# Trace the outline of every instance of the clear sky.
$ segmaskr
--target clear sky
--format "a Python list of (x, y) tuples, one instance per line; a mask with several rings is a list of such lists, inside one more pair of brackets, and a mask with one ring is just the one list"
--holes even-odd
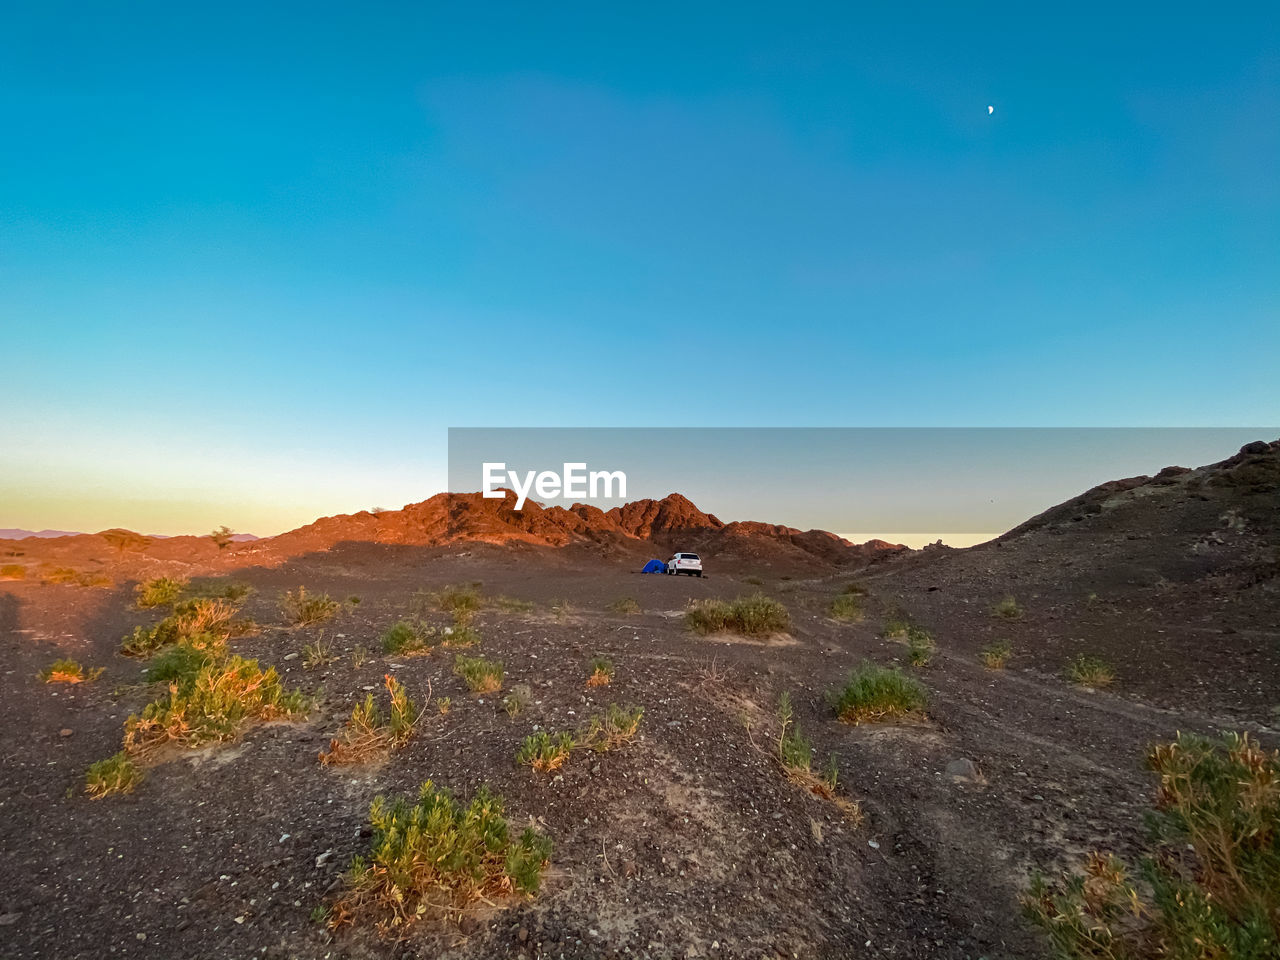
[(483, 4), (48, 3), (9, 8), (0, 40), (0, 526), (200, 531), (218, 524), (269, 534), (325, 514), (420, 500), (444, 487), (446, 427), (496, 425), (1234, 425), (1276, 421), (1280, 390), (1280, 6), (1160, 4)]

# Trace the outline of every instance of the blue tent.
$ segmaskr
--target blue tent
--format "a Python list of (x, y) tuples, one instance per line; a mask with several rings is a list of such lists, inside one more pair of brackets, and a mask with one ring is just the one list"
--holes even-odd
[(654, 573), (664, 573), (666, 570), (666, 564), (658, 559), (651, 559), (643, 568), (641, 572), (649, 574)]

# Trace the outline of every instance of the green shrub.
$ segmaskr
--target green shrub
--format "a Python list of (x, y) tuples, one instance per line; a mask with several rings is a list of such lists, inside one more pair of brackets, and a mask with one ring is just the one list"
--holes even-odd
[(193, 673), (180, 674), (170, 681), (170, 697), (147, 705), (140, 715), (130, 716), (125, 724), (125, 750), (135, 752), (166, 742), (175, 742), (183, 746), (194, 747), (210, 742), (233, 739), (248, 721), (293, 717), (306, 712), (310, 705), (299, 691), (286, 691), (275, 669), (261, 670), (257, 661), (233, 656), (223, 660), (213, 658)]
[(1116, 678), (1115, 670), (1105, 661), (1095, 656), (1080, 655), (1069, 662), (1066, 670), (1068, 678), (1078, 685), (1090, 687), (1102, 687), (1110, 685)]
[(997, 670), (1004, 669), (1012, 655), (1012, 644), (1007, 640), (998, 640), (984, 647), (980, 653), (980, 657), (983, 663), (988, 669)]
[(1156, 746), (1147, 761), (1161, 779), (1154, 810), (1149, 816), (1148, 850), (1138, 871), (1141, 881), (1130, 879), (1130, 868), (1114, 856), (1094, 852), (1086, 861), (1083, 872), (1052, 883), (1037, 874), (1023, 903), (1030, 917), (1047, 931), (1056, 956), (1063, 958), (1121, 958), (1125, 960), (1258, 960), (1280, 956), (1280, 754), (1263, 750), (1246, 735), (1228, 734), (1217, 742), (1181, 733), (1175, 742)]
[(85, 781), (86, 792), (95, 799), (104, 797), (114, 793), (130, 793), (142, 780), (144, 775), (135, 765), (128, 753), (122, 750), (111, 757), (94, 763), (87, 769)]
[(540, 772), (549, 772), (559, 768), (568, 758), (575, 744), (574, 736), (569, 733), (561, 733), (553, 736), (546, 731), (541, 731), (526, 737), (517, 755), (517, 762), (531, 767)]
[(376, 798), (370, 807), (370, 821), (374, 831), (369, 855), (355, 858), (345, 876), (346, 890), (330, 909), (330, 926), (336, 928), (371, 916), (385, 929), (402, 927), (421, 918), (452, 916), (479, 899), (491, 902), (512, 895), (535, 895), (551, 852), (551, 840), (529, 828), (513, 841), (503, 814), (503, 801), (482, 786), (468, 805), (463, 806), (429, 780), (423, 784), (416, 800)]
[(186, 680), (195, 676), (202, 669), (217, 660), (225, 654), (225, 646), (208, 637), (207, 643), (203, 641), (195, 643), (184, 641), (164, 649), (153, 658), (143, 675), (148, 682), (162, 682), (167, 683)]
[(472, 692), (481, 694), (497, 692), (501, 689), (504, 675), (503, 664), (499, 661), (489, 661), (482, 657), (468, 657), (460, 654), (455, 659), (454, 672), (463, 679)]
[(604, 752), (631, 741), (637, 733), (643, 714), (643, 708), (638, 706), (624, 708), (614, 704), (609, 704), (603, 716), (593, 716), (589, 721), (586, 732), (577, 740), (578, 745), (588, 747), (598, 752)]
[(141, 609), (153, 608), (162, 606), (171, 607), (178, 601), (189, 584), (189, 580), (164, 577), (159, 577), (138, 584), (135, 588), (135, 605)]
[(75, 684), (94, 681), (104, 672), (105, 668), (98, 668), (86, 671), (80, 663), (72, 659), (59, 659), (43, 671), (39, 676), (45, 683), (58, 683)]
[(991, 612), (993, 617), (1009, 620), (1014, 620), (1019, 619), (1023, 616), (1024, 612), (1015, 598), (1011, 596), (1008, 596), (993, 605)]
[(280, 606), (283, 616), (293, 625), (303, 627), (315, 625), (331, 619), (341, 608), (341, 603), (325, 594), (308, 594), (305, 587), (301, 586), (295, 591), (289, 591), (281, 595)]
[(231, 636), (241, 634), (252, 628), (252, 621), (236, 621), (234, 617), (237, 609), (231, 602), (221, 599), (193, 598), (175, 603), (172, 613), (152, 628), (137, 627), (132, 635), (123, 640), (122, 651), (125, 655), (144, 656), (184, 640), (192, 642), (197, 638), (210, 637), (223, 641)]
[(845, 622), (862, 622), (864, 615), (861, 598), (857, 595), (848, 593), (842, 593), (833, 600), (830, 607), (830, 614), (833, 619)]
[(401, 654), (430, 653), (432, 642), (436, 636), (436, 629), (418, 620), (401, 620), (392, 625), (382, 636), (381, 641), (383, 652), (389, 654)]
[(923, 686), (918, 681), (895, 668), (887, 668), (865, 661), (852, 672), (844, 685), (827, 696), (839, 720), (850, 723), (877, 722), (921, 711), (925, 707), (926, 697)]
[(722, 600), (704, 600), (691, 605), (686, 614), (686, 623), (696, 632), (703, 635), (721, 632), (733, 632), (746, 636), (765, 636), (787, 630), (790, 625), (789, 613), (784, 605), (759, 593), (727, 602)]

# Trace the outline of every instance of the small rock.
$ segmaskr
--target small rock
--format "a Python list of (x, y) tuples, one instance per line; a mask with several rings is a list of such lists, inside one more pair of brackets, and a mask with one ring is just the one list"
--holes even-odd
[(0, 914), (0, 926), (11, 926), (17, 923), (20, 918), (21, 914), (16, 912), (12, 912), (10, 913)]
[(873, 849), (879, 849), (880, 845), (877, 840), (871, 839), (868, 842), (868, 846)]
[(147, 934), (143, 932), (136, 933), (136, 939), (141, 942), (144, 942), (147, 938)]
[(977, 766), (972, 760), (965, 758), (960, 758), (947, 763), (945, 770), (947, 775), (953, 779), (974, 782), (982, 780), (981, 774)]
[(295, 652), (284, 655), (282, 659), (285, 661), (293, 660), (298, 658), (299, 654)]
[(59, 731), (59, 735), (64, 738), (72, 736), (74, 731), (70, 728), (63, 728)]
[(528, 939), (529, 933), (527, 929), (522, 926), (517, 930), (517, 937), (520, 942), (526, 942)]

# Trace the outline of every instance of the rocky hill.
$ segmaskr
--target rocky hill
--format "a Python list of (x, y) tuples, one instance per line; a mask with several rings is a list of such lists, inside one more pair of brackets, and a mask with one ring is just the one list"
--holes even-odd
[(819, 573), (823, 568), (865, 564), (907, 550), (903, 546), (877, 541), (856, 545), (830, 533), (755, 522), (725, 523), (678, 494), (632, 502), (605, 512), (593, 506), (545, 507), (531, 500), (516, 512), (514, 492), (501, 499), (487, 499), (478, 494), (443, 493), (401, 509), (326, 517), (278, 536), (218, 546), (207, 537), (154, 538), (117, 530), (42, 540), (37, 547), (27, 540), (9, 554), (68, 565), (140, 569), (159, 561), (178, 561), (215, 570), (244, 564), (271, 565), (302, 554), (325, 551), (345, 542), (427, 547), (464, 543), (552, 548), (605, 546), (611, 553), (630, 552), (639, 557), (651, 554), (665, 556), (676, 550), (694, 550), (725, 560), (801, 565)]

